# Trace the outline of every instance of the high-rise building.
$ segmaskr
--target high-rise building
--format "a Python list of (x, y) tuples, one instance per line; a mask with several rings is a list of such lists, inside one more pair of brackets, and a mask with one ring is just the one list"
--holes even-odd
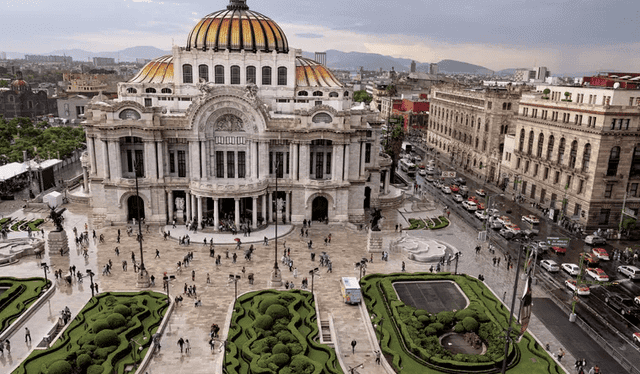
[(429, 74), (436, 75), (439, 73), (438, 64), (434, 63), (431, 63), (429, 66)]
[(410, 72), (415, 73), (416, 71), (416, 63), (415, 61), (411, 61)]
[(115, 59), (113, 58), (97, 57), (93, 57), (92, 59), (94, 66), (98, 67), (101, 66), (106, 66), (115, 65)]
[(327, 59), (326, 54), (326, 52), (315, 52), (315, 61), (324, 66), (326, 66)]

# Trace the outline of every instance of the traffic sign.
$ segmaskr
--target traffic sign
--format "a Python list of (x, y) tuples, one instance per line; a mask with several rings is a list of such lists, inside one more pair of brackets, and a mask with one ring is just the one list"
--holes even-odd
[(455, 178), (456, 176), (456, 172), (454, 171), (443, 171), (441, 177), (444, 178)]
[(565, 238), (555, 237), (547, 237), (547, 243), (549, 246), (556, 247), (565, 247), (569, 246), (570, 238), (563, 237)]

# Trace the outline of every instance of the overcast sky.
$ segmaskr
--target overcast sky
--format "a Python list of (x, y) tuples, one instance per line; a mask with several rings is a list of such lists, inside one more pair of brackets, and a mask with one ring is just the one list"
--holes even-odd
[[(640, 64), (640, 0), (405, 0), (401, 1), (379, 0), (247, 0), (250, 8), (275, 20), (283, 29), (289, 40), (290, 46), (312, 52), (330, 49), (376, 53), (414, 59), (420, 62), (437, 62), (443, 59), (453, 59), (481, 65), (494, 70), (516, 67), (546, 66), (555, 72), (613, 69), (637, 71)], [(44, 54), (53, 50), (79, 48), (95, 52), (114, 51), (130, 47), (149, 45), (168, 50), (172, 44), (184, 45), (189, 31), (203, 16), (226, 7), (228, 0), (0, 0), (2, 19), (0, 30), (0, 51)]]

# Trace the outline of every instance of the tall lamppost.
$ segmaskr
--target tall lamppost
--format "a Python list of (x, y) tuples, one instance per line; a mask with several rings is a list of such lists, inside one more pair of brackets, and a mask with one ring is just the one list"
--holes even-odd
[(309, 275), (310, 274), (312, 278), (311, 292), (313, 295), (314, 285), (314, 277), (317, 273), (319, 271), (319, 267), (318, 269), (317, 267), (309, 271)]
[(275, 212), (275, 234), (274, 257), (274, 266), (270, 282), (271, 287), (278, 287), (282, 286), (282, 277), (278, 265), (277, 249), (278, 247), (277, 243), (278, 241), (278, 210), (280, 209), (280, 205), (278, 202), (278, 173), (280, 165), (276, 156), (276, 160), (274, 160), (275, 182), (276, 207)]
[(47, 274), (49, 270), (49, 267), (47, 263), (46, 262), (42, 262), (41, 265), (44, 271), (45, 283), (49, 283), (48, 282)]
[(520, 262), (522, 255), (523, 251), (523, 246), (519, 246), (518, 261), (517, 259), (516, 270), (513, 292), (507, 331), (506, 332), (505, 343), (505, 347), (504, 358), (501, 373), (504, 374), (506, 373), (508, 357), (509, 346), (510, 344), (513, 319), (517, 290), (518, 281), (519, 277), (520, 269)]
[(150, 287), (150, 281), (148, 273), (145, 268), (144, 264), (143, 253), (143, 247), (142, 243), (143, 239), (142, 233), (141, 218), (141, 208), (140, 203), (141, 199), (139, 194), (139, 190), (138, 177), (142, 170), (143, 165), (141, 159), (136, 159), (134, 164), (135, 172), (136, 200), (136, 205), (138, 228), (138, 238), (140, 250), (140, 262), (141, 260), (139, 275), (137, 281), (137, 287), (142, 288), (146, 288)]
[(92, 270), (88, 269), (86, 270), (86, 274), (90, 276), (91, 288), (92, 297), (94, 297), (94, 285), (93, 278), (95, 274), (94, 274)]

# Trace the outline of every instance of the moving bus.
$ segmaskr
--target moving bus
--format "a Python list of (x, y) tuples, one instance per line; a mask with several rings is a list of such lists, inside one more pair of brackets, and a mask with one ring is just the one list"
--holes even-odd
[(409, 176), (415, 176), (416, 170), (417, 169), (415, 164), (405, 159), (401, 159), (399, 162), (400, 169), (404, 172)]

